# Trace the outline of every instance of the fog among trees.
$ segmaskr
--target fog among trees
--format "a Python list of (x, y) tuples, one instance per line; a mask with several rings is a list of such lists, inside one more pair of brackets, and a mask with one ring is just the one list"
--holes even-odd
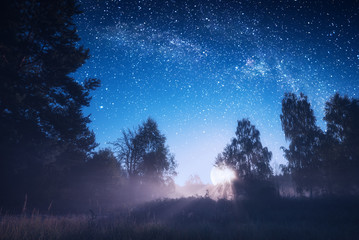
[[(132, 129), (124, 130), (110, 148), (98, 150), (94, 132), (89, 129), (90, 117), (83, 114), (83, 108), (89, 106), (92, 92), (100, 87), (100, 80), (94, 78), (75, 79), (70, 76), (90, 57), (89, 50), (79, 44), (79, 37), (72, 17), (80, 13), (79, 7), (75, 1), (9, 1), (1, 7), (0, 56), (0, 149), (1, 153), (0, 170), (0, 206), (17, 212), (25, 203), (34, 208), (50, 211), (64, 212), (114, 208), (128, 204), (143, 202), (174, 195), (177, 163), (166, 142), (166, 136), (160, 132), (157, 122), (151, 117)], [(236, 197), (249, 197), (278, 196), (279, 183), (286, 186), (286, 181), (291, 183), (298, 195), (320, 196), (359, 194), (359, 100), (335, 93), (326, 103), (324, 120), (327, 125), (325, 130), (319, 128), (308, 98), (304, 94), (286, 93), (283, 98), (280, 118), (285, 137), (289, 144), (283, 151), (288, 164), (282, 166), (282, 174), (274, 176), (270, 165), (272, 154), (268, 148), (262, 145), (259, 130), (247, 119), (238, 120), (234, 137), (216, 159), (207, 159), (217, 166), (226, 165), (234, 169), (237, 177), (232, 186)], [(201, 185), (200, 181), (192, 184), (193, 189)], [(204, 195), (212, 195), (210, 191)]]

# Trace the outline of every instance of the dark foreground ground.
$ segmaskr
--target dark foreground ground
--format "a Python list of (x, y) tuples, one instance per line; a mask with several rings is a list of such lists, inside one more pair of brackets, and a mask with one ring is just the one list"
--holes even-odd
[(105, 216), (84, 215), (68, 216), (52, 216), (36, 214), (25, 216), (2, 215), (0, 219), (0, 239), (119, 239), (251, 239), (359, 239), (359, 198), (333, 198), (297, 199), (243, 200), (235, 202), (226, 200), (214, 201), (208, 198), (185, 198), (181, 199), (171, 199), (152, 202), (133, 209), (115, 210)]

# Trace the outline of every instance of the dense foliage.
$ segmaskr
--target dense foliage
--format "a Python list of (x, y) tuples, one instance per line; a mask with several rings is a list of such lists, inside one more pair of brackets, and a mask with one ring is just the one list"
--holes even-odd
[[(151, 117), (133, 130), (124, 131), (121, 138), (113, 143), (114, 149), (96, 149), (95, 134), (89, 129), (90, 117), (83, 114), (83, 108), (89, 106), (91, 99), (90, 92), (100, 86), (100, 80), (91, 78), (78, 81), (70, 76), (89, 59), (89, 51), (79, 44), (79, 38), (73, 17), (80, 13), (76, 0), (47, 1), (43, 0), (3, 0), (0, 6), (0, 130), (0, 206), (17, 212), (35, 208), (53, 212), (83, 212), (93, 208), (100, 213), (103, 209), (113, 209), (121, 205), (133, 204), (155, 199), (163, 196), (174, 190), (174, 180), (177, 164), (166, 143), (166, 137), (160, 131), (156, 122)], [(216, 160), (216, 166), (226, 165), (236, 171), (236, 179), (233, 185), (237, 197), (245, 195), (253, 199), (274, 196), (272, 179), (293, 180), (298, 193), (321, 194), (359, 194), (359, 100), (336, 94), (326, 103), (324, 120), (327, 124), (326, 132), (319, 128), (307, 97), (303, 94), (286, 93), (282, 101), (282, 112), (280, 118), (285, 136), (289, 143), (288, 149), (283, 148), (288, 164), (282, 167), (283, 178), (273, 176), (270, 164), (272, 153), (261, 143), (259, 130), (247, 119), (238, 121), (235, 136)]]
[(323, 145), (323, 157), (325, 161), (324, 167), (327, 187), (329, 192), (347, 192), (358, 191), (359, 185), (359, 104), (359, 99), (350, 99), (346, 96), (343, 97), (336, 93), (326, 104), (325, 109), (325, 115), (324, 119), (327, 123), (327, 128), (326, 141)]
[(297, 185), (299, 191), (308, 190), (312, 192), (313, 186), (317, 185), (320, 182), (318, 178), (320, 169), (319, 149), (320, 139), (323, 135), (320, 129), (316, 125), (316, 119), (308, 101), (306, 96), (303, 94), (297, 97), (294, 93), (286, 93), (282, 102), (282, 113), (280, 116), (282, 126), (286, 139), (290, 141), (289, 148), (284, 150), (284, 155), (288, 161), (288, 165), (284, 169), (292, 174), (293, 178)]
[(146, 122), (139, 126), (134, 131), (128, 130), (122, 133), (123, 136), (113, 143), (114, 146), (117, 150), (119, 159), (123, 164), (127, 174), (131, 178), (139, 178), (143, 180), (158, 182), (165, 182), (175, 174), (176, 163), (173, 155), (169, 152), (169, 148), (166, 145), (166, 137), (160, 133), (156, 122), (149, 117)]
[[(59, 211), (85, 211), (89, 208), (109, 208), (122, 202), (131, 202), (135, 198), (130, 189), (144, 192), (127, 179), (135, 175), (141, 178), (141, 183), (150, 181), (169, 185), (177, 163), (165, 144), (166, 138), (159, 131), (156, 122), (151, 119), (137, 128), (135, 136), (124, 135), (131, 143), (131, 161), (126, 160), (122, 167), (123, 152), (117, 156), (109, 149), (96, 150), (95, 134), (88, 129), (89, 116), (85, 116), (81, 110), (89, 105), (91, 99), (90, 92), (99, 86), (100, 81), (96, 79), (86, 79), (80, 82), (70, 76), (89, 58), (89, 51), (79, 44), (79, 38), (73, 17), (81, 12), (76, 0), (55, 1), (31, 0), (16, 0), (14, 1), (2, 1), (0, 9), (1, 26), (0, 37), (0, 149), (1, 153), (0, 170), (0, 206), (10, 209), (18, 209), (36, 208)], [(147, 199), (148, 191), (139, 201)], [(153, 186), (152, 191), (158, 191)]]
[(237, 122), (237, 128), (235, 134), (237, 136), (232, 139), (230, 144), (227, 145), (222, 153), (218, 155), (215, 164), (219, 167), (225, 165), (230, 167), (236, 171), (236, 178), (235, 191), (237, 195), (241, 194), (250, 195), (256, 195), (260, 193), (264, 194), (262, 187), (268, 185), (267, 181), (272, 175), (272, 170), (270, 164), (272, 153), (267, 148), (262, 146), (260, 139), (260, 132), (252, 125), (248, 119), (244, 119)]
[(216, 164), (219, 165), (224, 164), (231, 167), (235, 169), (238, 174), (239, 178), (249, 178), (268, 179), (272, 175), (272, 171), (270, 166), (270, 162), (272, 154), (267, 148), (262, 146), (260, 139), (260, 134), (258, 130), (253, 126), (247, 118), (242, 120), (238, 122), (236, 133), (236, 137), (231, 140), (231, 143), (226, 146), (222, 154), (219, 154), (216, 160)]
[(359, 170), (359, 101), (356, 99), (350, 99), (346, 96), (342, 97), (337, 93), (325, 104), (325, 115), (324, 119), (327, 124), (327, 129), (324, 133), (316, 124), (316, 119), (306, 96), (301, 93), (299, 97), (292, 93), (286, 93), (282, 102), (282, 109), (281, 120), (283, 129), (286, 137), (290, 142), (289, 149), (284, 149), (285, 156), (288, 161), (288, 165), (283, 167), (284, 172), (291, 175), (297, 187), (298, 191), (308, 190), (312, 196), (314, 189), (316, 193), (337, 194), (358, 194), (359, 182), (358, 174)]
[(131, 197), (131, 202), (140, 202), (145, 199), (148, 200), (155, 199), (166, 195), (172, 191), (174, 191), (174, 182), (173, 178), (176, 174), (175, 170), (177, 166), (174, 155), (170, 153), (169, 148), (166, 144), (166, 137), (159, 131), (157, 123), (153, 119), (149, 118), (148, 119), (132, 131), (128, 129), (127, 131), (122, 131), (122, 137), (118, 139), (113, 144), (117, 154), (117, 158), (124, 170), (127, 185), (127, 192)]
[(0, 24), (1, 24), (0, 39), (0, 130), (1, 134), (0, 143), (1, 158), (0, 167), (0, 205), (18, 205), (26, 195), (43, 204), (49, 204), (49, 200), (57, 196), (59, 188), (65, 187), (70, 184), (78, 168), (85, 163), (86, 157), (96, 146), (94, 133), (89, 130), (87, 125), (90, 121), (89, 117), (83, 115), (82, 108), (88, 106), (91, 100), (90, 91), (99, 86), (99, 79), (87, 79), (80, 83), (76, 81), (70, 75), (83, 64), (89, 56), (88, 50), (78, 45), (79, 38), (72, 17), (80, 12), (77, 4), (73, 0), (59, 1), (19, 1), (1, 1)]

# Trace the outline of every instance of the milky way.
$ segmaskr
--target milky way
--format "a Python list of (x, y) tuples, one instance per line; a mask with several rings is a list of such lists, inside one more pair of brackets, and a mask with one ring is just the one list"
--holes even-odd
[(276, 169), (278, 164), (285, 163), (280, 147), (286, 145), (280, 124), (281, 100), (286, 91), (306, 93), (311, 103), (320, 126), (325, 131), (325, 124), (322, 120), (325, 102), (336, 92), (358, 98), (359, 90), (359, 1), (218, 1), (153, 1), (149, 0), (129, 1), (105, 1), (81, 0), (83, 12), (76, 20), (82, 45), (90, 49), (91, 57), (85, 65), (73, 75), (79, 81), (87, 77), (96, 77), (102, 80), (102, 87), (94, 92), (91, 107), (85, 110), (92, 118), (91, 127), (96, 134), (100, 147), (109, 147), (108, 143), (121, 136), (121, 130), (134, 127), (150, 116), (158, 122), (160, 130), (167, 136), (167, 141), (179, 164), (177, 182), (181, 184), (192, 174), (198, 174), (204, 182), (209, 182), (210, 170), (216, 156), (234, 135), (237, 120), (248, 118), (260, 130), (262, 142), (273, 152), (272, 166)]

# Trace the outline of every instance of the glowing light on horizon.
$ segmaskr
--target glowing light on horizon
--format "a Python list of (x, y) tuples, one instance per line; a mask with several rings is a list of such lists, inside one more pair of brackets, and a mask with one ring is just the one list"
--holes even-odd
[(217, 167), (219, 166), (214, 166), (211, 170), (210, 177), (213, 185), (227, 184), (232, 182), (235, 178), (235, 171), (227, 166), (223, 166)]

